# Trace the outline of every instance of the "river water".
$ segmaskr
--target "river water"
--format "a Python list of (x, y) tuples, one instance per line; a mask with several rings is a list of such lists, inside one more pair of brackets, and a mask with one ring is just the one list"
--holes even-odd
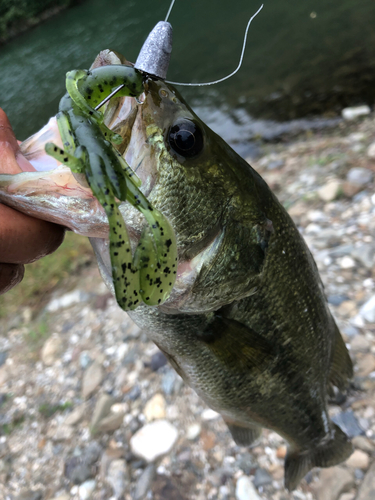
[[(363, 103), (374, 104), (375, 65), (375, 0), (269, 0), (251, 26), (243, 66), (233, 78), (216, 86), (179, 89), (198, 114), (213, 128), (241, 152), (241, 146), (254, 136), (270, 138), (286, 130), (307, 126), (306, 117), (317, 116), (325, 118), (337, 116), (344, 106)], [(57, 111), (59, 99), (64, 92), (65, 72), (75, 68), (88, 68), (99, 51), (108, 47), (123, 53), (128, 60), (135, 61), (144, 40), (157, 21), (164, 20), (170, 1), (136, 0), (85, 0), (82, 4), (63, 12), (0, 48), (0, 105), (8, 114), (19, 138), (24, 139), (40, 128)], [(233, 71), (238, 62), (246, 23), (261, 3), (254, 0), (177, 0), (169, 20), (174, 28), (174, 44), (168, 79), (175, 81), (202, 82), (217, 79)], [(321, 118), (314, 125), (321, 126)]]

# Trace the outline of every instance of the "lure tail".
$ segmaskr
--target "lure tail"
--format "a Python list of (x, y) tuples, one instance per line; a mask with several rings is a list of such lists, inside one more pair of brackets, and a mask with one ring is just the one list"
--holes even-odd
[(347, 459), (351, 454), (353, 450), (352, 445), (349, 439), (346, 435), (337, 425), (333, 424), (330, 438), (319, 444), (313, 449), (306, 450), (302, 451), (298, 450), (289, 450), (285, 460), (285, 487), (290, 491), (294, 490), (302, 478), (314, 467), (330, 467), (339, 463)]

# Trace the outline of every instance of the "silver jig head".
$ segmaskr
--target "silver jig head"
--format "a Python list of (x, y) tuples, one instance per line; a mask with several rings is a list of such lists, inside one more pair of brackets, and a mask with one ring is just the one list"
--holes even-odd
[[(145, 41), (134, 65), (135, 69), (160, 79), (165, 80), (169, 65), (172, 48), (172, 34), (173, 30), (171, 24), (167, 20), (174, 4), (176, 0), (172, 0), (165, 21), (159, 21), (150, 33)], [(123, 84), (118, 87), (108, 96), (94, 108), (97, 111), (121, 90), (126, 85)]]
[(134, 66), (138, 70), (143, 72), (148, 75), (156, 77), (165, 81), (169, 65), (172, 48), (172, 27), (170, 23), (165, 21), (159, 21), (148, 36), (138, 56)]

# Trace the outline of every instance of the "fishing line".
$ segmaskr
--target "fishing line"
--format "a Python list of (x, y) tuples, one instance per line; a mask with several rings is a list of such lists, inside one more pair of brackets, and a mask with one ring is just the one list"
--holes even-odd
[[(233, 76), (238, 72), (241, 67), (243, 60), (247, 39), (248, 32), (252, 21), (260, 12), (263, 8), (263, 3), (253, 16), (249, 20), (245, 32), (243, 44), (239, 63), (237, 67), (233, 72), (226, 76), (220, 79), (214, 81), (203, 83), (187, 83), (175, 82), (166, 80), (166, 82), (173, 85), (188, 86), (204, 86), (213, 85), (221, 82), (226, 80)], [(106, 98), (94, 108), (96, 111), (113, 97), (120, 90), (126, 85), (124, 83), (117, 88)], [(153, 51), (153, 55), (158, 56), (154, 51), (160, 50), (155, 40), (152, 40), (151, 46), (147, 48), (149, 51)], [(173, 7), (175, 0), (172, 0), (164, 23), (170, 24), (167, 21)], [(159, 73), (154, 73), (151, 71), (147, 71), (144, 66), (141, 70), (147, 74), (154, 75), (161, 74)], [(149, 36), (150, 37), (161, 22), (156, 25), (156, 26)], [(149, 64), (149, 58), (146, 57), (147, 64)], [(144, 50), (145, 45), (144, 45), (141, 52)], [(152, 62), (155, 58), (151, 58)], [(146, 44), (148, 39), (147, 39), (145, 43)], [(137, 60), (138, 62), (139, 55)], [(169, 64), (169, 58), (168, 61)]]
[(166, 23), (168, 19), (172, 9), (175, 2), (175, 0), (172, 0), (172, 1), (167, 14), (165, 20)]
[(259, 14), (263, 7), (263, 3), (255, 14), (249, 20), (246, 28), (245, 33), (243, 45), (239, 63), (237, 67), (233, 72), (226, 76), (220, 79), (213, 81), (205, 83), (183, 83), (170, 81), (166, 80), (166, 83), (183, 86), (206, 86), (216, 84), (228, 79), (236, 74), (241, 67), (246, 46), (247, 36), (250, 25), (253, 19)]

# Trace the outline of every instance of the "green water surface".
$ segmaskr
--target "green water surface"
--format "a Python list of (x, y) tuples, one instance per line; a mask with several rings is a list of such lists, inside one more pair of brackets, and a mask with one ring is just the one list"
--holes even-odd
[[(228, 81), (212, 87), (179, 89), (200, 115), (229, 140), (243, 132), (244, 136), (250, 135), (254, 123), (260, 124), (266, 131), (271, 123), (263, 119), (280, 121), (309, 116), (334, 116), (345, 106), (363, 103), (374, 104), (375, 64), (375, 0), (269, 0), (251, 26), (243, 66), (240, 72)], [(0, 105), (7, 112), (19, 138), (24, 139), (43, 126), (51, 115), (56, 114), (59, 100), (64, 92), (65, 73), (74, 68), (88, 68), (99, 51), (106, 48), (116, 49), (134, 62), (148, 33), (159, 20), (164, 20), (170, 1), (100, 0), (86, 0), (81, 4), (63, 12), (0, 48)], [(174, 43), (168, 78), (179, 81), (207, 81), (219, 78), (232, 71), (238, 63), (246, 22), (259, 7), (260, 2), (253, 0), (177, 0), (169, 20), (174, 28)]]

